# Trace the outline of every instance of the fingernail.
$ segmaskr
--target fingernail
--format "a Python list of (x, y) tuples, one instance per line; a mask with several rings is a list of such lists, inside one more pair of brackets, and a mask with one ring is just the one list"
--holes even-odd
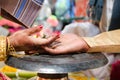
[(60, 37), (60, 32), (59, 31), (55, 31), (54, 33), (53, 31), (53, 35), (56, 35), (59, 39)]
[(37, 26), (41, 29), (44, 27), (41, 25)]
[(56, 32), (52, 32), (55, 34), (60, 35), (60, 31), (54, 31)]
[(58, 35), (57, 38), (60, 38), (60, 35)]

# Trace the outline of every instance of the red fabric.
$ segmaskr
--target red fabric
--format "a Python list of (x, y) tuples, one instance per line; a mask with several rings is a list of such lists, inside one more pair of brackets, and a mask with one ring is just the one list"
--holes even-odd
[(110, 80), (120, 80), (120, 60), (118, 61), (116, 61), (116, 62), (112, 64), (112, 69), (110, 77)]
[(7, 77), (7, 76), (0, 72), (0, 80), (12, 80)]
[(1, 19), (0, 22), (0, 26), (6, 25), (9, 26), (16, 28), (18, 28), (22, 26), (18, 24), (6, 19)]
[(86, 16), (87, 14), (86, 13), (87, 5), (89, 0), (76, 0), (76, 2), (75, 15), (77, 17), (82, 16)]
[(22, 30), (24, 28), (22, 26), (9, 20), (2, 18), (0, 21), (0, 26), (8, 26), (8, 31), (9, 29), (10, 34), (12, 34), (17, 31)]

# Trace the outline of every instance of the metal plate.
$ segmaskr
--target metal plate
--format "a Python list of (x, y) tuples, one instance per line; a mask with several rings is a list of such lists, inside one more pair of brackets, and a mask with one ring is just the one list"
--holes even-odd
[(107, 59), (103, 54), (99, 53), (73, 53), (75, 54), (63, 55), (51, 55), (45, 54), (39, 55), (25, 56), (22, 58), (18, 58), (10, 56), (6, 61), (5, 63), (10, 66), (21, 69), (26, 70), (33, 71), (37, 71), (39, 73), (54, 74), (61, 74), (71, 72), (77, 72), (83, 70), (92, 69), (97, 68), (103, 66), (108, 63), (108, 60)]

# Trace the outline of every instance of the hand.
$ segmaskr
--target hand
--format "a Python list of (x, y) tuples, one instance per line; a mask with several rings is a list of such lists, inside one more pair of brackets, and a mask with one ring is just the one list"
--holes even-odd
[(77, 36), (78, 35), (70, 34), (64, 34), (59, 37), (61, 38), (58, 38), (55, 42), (54, 41), (52, 45), (51, 43), (51, 45), (47, 47), (43, 47), (45, 50), (53, 54), (63, 54), (75, 52), (79, 51), (83, 52), (88, 50), (89, 46), (87, 44), (82, 38)]
[(19, 31), (18, 31), (12, 35), (8, 37), (8, 41), (9, 40), (11, 45), (14, 47), (16, 51), (32, 51), (33, 49), (33, 51), (37, 49), (40, 49), (42, 45), (47, 45), (51, 43), (56, 39), (59, 37), (57, 36), (59, 35), (55, 34), (52, 36), (46, 39), (44, 38), (39, 37), (37, 38), (33, 37), (33, 35), (41, 31), (42, 29), (42, 27), (40, 26), (38, 27), (34, 27), (32, 28)]

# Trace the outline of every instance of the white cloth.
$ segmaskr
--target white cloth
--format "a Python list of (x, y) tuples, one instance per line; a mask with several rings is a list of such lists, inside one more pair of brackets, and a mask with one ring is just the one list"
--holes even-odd
[(81, 37), (85, 36), (83, 37), (89, 37), (94, 36), (100, 33), (100, 32), (99, 28), (95, 25), (89, 22), (83, 22), (79, 23), (75, 22), (77, 23), (72, 23), (66, 26), (65, 27), (62, 32), (63, 34), (66, 33), (73, 33), (79, 36), (83, 36)]

